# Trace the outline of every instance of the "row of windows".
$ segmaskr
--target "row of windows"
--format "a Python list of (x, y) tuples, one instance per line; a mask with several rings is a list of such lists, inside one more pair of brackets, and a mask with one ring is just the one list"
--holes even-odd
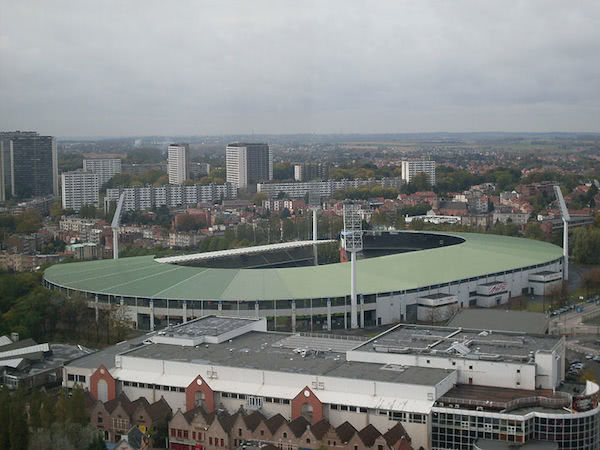
[(383, 410), (378, 410), (378, 414), (383, 416), (387, 416), (389, 420), (405, 422), (410, 423), (418, 423), (425, 424), (427, 421), (427, 415), (423, 414), (415, 413), (410, 413), (397, 411)]
[[(181, 429), (171, 428), (170, 431), (170, 437), (178, 439), (189, 439), (190, 435), (189, 431)], [(209, 445), (213, 445), (217, 447), (225, 447), (225, 443), (224, 439), (208, 436), (208, 441)], [(193, 440), (197, 442), (203, 442), (207, 439), (206, 433), (192, 431), (191, 435)]]
[(351, 406), (346, 405), (330, 404), (330, 409), (332, 410), (336, 410), (354, 412), (367, 413), (367, 409), (366, 408)]
[(127, 381), (123, 381), (123, 385), (129, 387), (152, 389), (165, 391), (176, 392), (181, 392), (181, 393), (185, 392), (185, 387), (180, 387), (161, 385), (146, 383)]
[(69, 382), (70, 381), (84, 383), (86, 382), (86, 376), (84, 375), (80, 375), (68, 374), (67, 378)]

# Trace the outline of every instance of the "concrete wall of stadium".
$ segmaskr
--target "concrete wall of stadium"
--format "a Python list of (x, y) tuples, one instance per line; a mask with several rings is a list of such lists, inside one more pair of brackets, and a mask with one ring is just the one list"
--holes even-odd
[[(126, 307), (126, 312), (137, 328), (153, 330), (209, 314), (245, 317), (267, 317), (270, 329), (300, 331), (319, 331), (350, 327), (350, 297), (246, 301), (174, 300), (139, 297), (124, 297), (81, 291), (89, 300), (89, 306), (97, 311), (114, 304)], [(510, 297), (533, 294), (535, 285), (530, 280), (530, 276), (541, 271), (562, 272), (562, 257), (549, 262), (481, 276), (404, 291), (372, 293), (359, 296), (359, 323), (363, 326), (385, 325), (399, 321), (415, 321), (417, 316), (417, 303), (420, 297), (439, 293), (456, 295), (460, 309), (475, 306), (493, 306), (507, 302)], [(506, 283), (506, 290), (485, 297), (477, 293), (483, 284)], [(74, 290), (43, 281), (49, 289), (61, 289), (71, 294)]]

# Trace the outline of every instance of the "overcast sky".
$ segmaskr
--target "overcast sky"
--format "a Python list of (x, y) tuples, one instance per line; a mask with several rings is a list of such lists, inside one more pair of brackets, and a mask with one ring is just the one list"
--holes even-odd
[(0, 129), (31, 129), (57, 136), (175, 135), (179, 134), (379, 132), (468, 131), (600, 131), (600, 1), (395, 1), (226, 1), (0, 0)]

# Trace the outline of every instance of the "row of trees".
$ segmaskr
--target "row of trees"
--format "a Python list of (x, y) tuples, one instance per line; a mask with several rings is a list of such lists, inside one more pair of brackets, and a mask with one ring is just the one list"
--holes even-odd
[(0, 448), (13, 450), (32, 449), (78, 449), (97, 450), (106, 449), (102, 437), (94, 427), (88, 424), (84, 390), (77, 385), (72, 391), (71, 395), (67, 395), (63, 390), (50, 394), (36, 390), (26, 395), (22, 387), (12, 394), (4, 387), (0, 392)]
[(26, 273), (12, 274), (0, 272), (0, 335), (17, 331), (22, 338), (32, 338), (38, 341), (75, 341), (95, 346), (116, 343), (129, 335), (132, 323), (124, 314), (124, 308), (117, 305), (107, 305), (99, 311), (98, 320), (93, 309), (87, 307), (87, 300), (79, 295), (66, 296), (61, 292), (47, 290), (41, 286), (41, 275), (37, 273)]

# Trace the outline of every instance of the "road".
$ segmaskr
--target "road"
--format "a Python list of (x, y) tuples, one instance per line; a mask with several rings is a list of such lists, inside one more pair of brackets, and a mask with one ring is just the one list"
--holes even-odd
[(583, 318), (587, 316), (596, 313), (600, 315), (600, 306), (592, 303), (584, 303), (584, 310), (580, 313), (575, 309), (557, 316), (551, 316), (550, 321), (549, 330), (550, 334), (564, 334), (568, 335), (579, 334), (598, 334), (600, 330), (599, 326), (583, 324)]

